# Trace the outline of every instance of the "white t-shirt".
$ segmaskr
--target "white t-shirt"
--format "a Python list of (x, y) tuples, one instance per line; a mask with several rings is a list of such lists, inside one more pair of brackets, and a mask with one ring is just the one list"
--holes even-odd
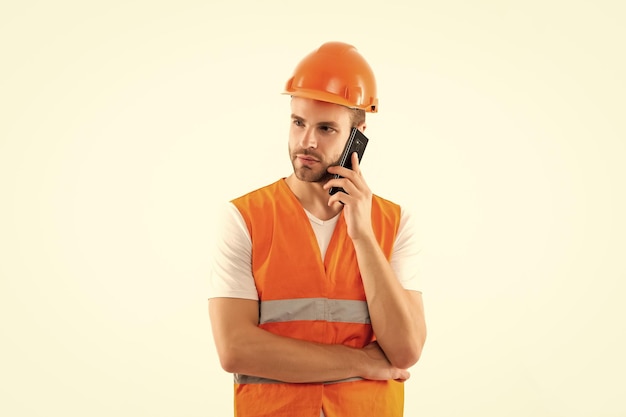
[[(258, 300), (258, 295), (252, 272), (252, 242), (245, 222), (239, 211), (231, 202), (224, 206), (218, 222), (218, 231), (214, 247), (209, 288), (209, 298), (224, 297)], [(391, 266), (397, 278), (406, 290), (422, 291), (420, 270), (421, 256), (421, 247), (416, 225), (410, 212), (403, 207), (401, 211), (401, 219), (391, 258)], [(318, 219), (311, 214), (307, 212), (318, 242), (323, 260), (339, 216), (325, 221)]]

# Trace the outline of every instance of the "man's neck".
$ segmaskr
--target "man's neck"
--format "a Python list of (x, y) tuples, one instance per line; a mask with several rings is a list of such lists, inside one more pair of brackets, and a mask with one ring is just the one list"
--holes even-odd
[(302, 205), (304, 209), (320, 220), (328, 220), (334, 217), (341, 211), (343, 206), (338, 203), (332, 206), (328, 206), (328, 201), (330, 197), (328, 190), (323, 189), (323, 183), (307, 182), (299, 180), (293, 173), (285, 179), (287, 185)]

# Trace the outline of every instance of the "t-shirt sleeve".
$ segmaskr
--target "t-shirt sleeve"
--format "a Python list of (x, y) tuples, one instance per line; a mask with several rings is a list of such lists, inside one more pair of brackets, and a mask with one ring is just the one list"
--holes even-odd
[(400, 224), (393, 250), (390, 263), (399, 281), (406, 290), (422, 291), (421, 262), (422, 264), (422, 249), (417, 226), (413, 213), (405, 207), (402, 207)]
[(209, 298), (224, 297), (258, 300), (258, 294), (252, 273), (251, 259), (252, 243), (245, 221), (238, 210), (231, 202), (223, 206), (217, 222), (217, 230), (212, 251), (209, 284)]

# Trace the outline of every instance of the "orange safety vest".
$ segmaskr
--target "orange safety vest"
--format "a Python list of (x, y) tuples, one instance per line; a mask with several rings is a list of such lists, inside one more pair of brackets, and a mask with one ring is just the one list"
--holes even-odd
[[(232, 201), (242, 215), (252, 239), (252, 270), (260, 302), (260, 327), (275, 334), (318, 343), (337, 344), (361, 348), (375, 340), (371, 325), (363, 286), (352, 241), (348, 235), (343, 213), (339, 218), (323, 261), (310, 221), (301, 205), (282, 178), (274, 183), (238, 198)], [(404, 396), (404, 384), (394, 381), (373, 381), (360, 378), (322, 383), (291, 384), (252, 376), (235, 374), (235, 417), (319, 417), (322, 406), (326, 417), (399, 417), (403, 416)], [(372, 219), (375, 235), (386, 257), (390, 259), (400, 220), (400, 206), (374, 195), (372, 207)]]

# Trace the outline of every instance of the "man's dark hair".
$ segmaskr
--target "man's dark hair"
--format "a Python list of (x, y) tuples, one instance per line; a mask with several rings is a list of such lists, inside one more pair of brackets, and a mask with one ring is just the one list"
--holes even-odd
[(365, 122), (366, 117), (366, 113), (364, 110), (356, 108), (352, 108), (350, 109), (351, 113), (351, 119), (352, 127), (357, 127)]

